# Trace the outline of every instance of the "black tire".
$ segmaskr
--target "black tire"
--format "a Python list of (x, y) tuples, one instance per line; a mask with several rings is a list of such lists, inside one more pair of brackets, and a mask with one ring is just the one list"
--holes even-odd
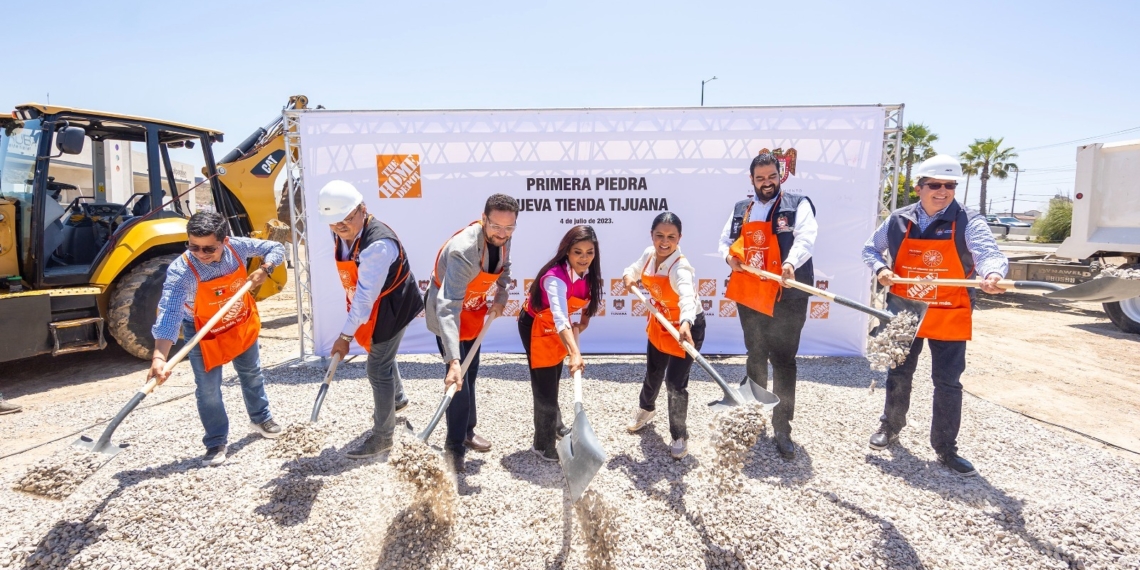
[(110, 300), (108, 315), (108, 329), (112, 337), (129, 353), (141, 359), (150, 360), (154, 349), (154, 339), (151, 330), (155, 322), (160, 298), (168, 266), (180, 254), (167, 254), (150, 259), (136, 266), (126, 275), (119, 279)]
[[(1121, 305), (1121, 301), (1120, 302), (1104, 303), (1103, 307), (1109, 318), (1119, 329), (1127, 333), (1140, 334), (1140, 323), (1129, 316)], [(1136, 299), (1131, 299), (1123, 302), (1130, 304), (1129, 312), (1136, 313), (1135, 307), (1140, 306), (1140, 298)]]

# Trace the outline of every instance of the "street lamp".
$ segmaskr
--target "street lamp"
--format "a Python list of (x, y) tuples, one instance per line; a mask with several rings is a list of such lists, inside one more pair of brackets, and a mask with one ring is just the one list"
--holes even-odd
[(718, 78), (714, 76), (711, 78), (706, 80), (702, 80), (701, 85), (701, 105), (703, 108), (704, 102), (704, 90), (705, 84), (712, 81)]
[(1013, 191), (1013, 195), (1010, 213), (1011, 217), (1015, 216), (1016, 208), (1016, 199), (1017, 183), (1020, 169), (1015, 166), (1011, 166), (1015, 171), (1015, 185)]

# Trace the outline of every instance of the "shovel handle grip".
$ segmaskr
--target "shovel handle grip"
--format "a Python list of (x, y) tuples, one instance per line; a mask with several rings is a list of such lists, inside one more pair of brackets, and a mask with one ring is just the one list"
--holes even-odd
[[(736, 400), (736, 391), (730, 388), (727, 383), (711, 365), (690, 343), (680, 340), (680, 336), (677, 330), (652, 303), (648, 301), (639, 288), (635, 287), (630, 289), (648, 308), (651, 313), (681, 346), (713, 379), (731, 399)], [(743, 403), (737, 401), (737, 406)]]
[(342, 359), (342, 355), (338, 353), (333, 355), (330, 364), (323, 381), (323, 384), (329, 385), (333, 379), (338, 366)]
[[(873, 308), (848, 298), (793, 280), (784, 280), (790, 286), (828, 300), (875, 317), (884, 322), (891, 320), (895, 315), (888, 312)], [(740, 265), (745, 271), (759, 276), (778, 281), (782, 280), (782, 276), (746, 265)]]

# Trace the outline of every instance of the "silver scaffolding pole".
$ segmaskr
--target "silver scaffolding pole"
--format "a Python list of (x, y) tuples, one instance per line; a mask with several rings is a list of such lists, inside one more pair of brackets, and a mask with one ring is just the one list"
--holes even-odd
[(283, 112), (283, 124), (285, 152), (285, 171), (287, 179), (286, 189), (291, 217), (291, 240), (293, 255), (293, 274), (297, 307), (299, 351), (299, 360), (302, 364), (315, 355), (315, 348), (312, 313), (312, 296), (310, 282), (310, 261), (308, 256), (306, 235), (308, 227), (304, 219), (304, 205), (295, 201), (294, 197), (299, 194), (304, 196), (304, 168), (300, 138), (299, 124), (301, 111), (287, 110)]
[[(880, 201), (881, 206), (879, 214), (881, 219), (884, 210), (888, 213), (894, 211), (897, 207), (898, 193), (898, 178), (901, 171), (901, 150), (904, 127), (903, 116), (904, 104), (884, 106), (885, 115), (883, 148), (881, 172)], [(889, 199), (885, 191), (890, 188)]]

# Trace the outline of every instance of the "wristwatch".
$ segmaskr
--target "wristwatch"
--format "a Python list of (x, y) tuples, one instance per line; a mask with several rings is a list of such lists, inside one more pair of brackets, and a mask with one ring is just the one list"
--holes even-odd
[(343, 333), (339, 335), (339, 339), (344, 341), (346, 342), (350, 342), (355, 338), (351, 335), (349, 335)]
[(267, 263), (263, 263), (260, 267), (261, 269), (265, 270), (267, 274), (272, 274), (272, 273), (274, 269), (276, 267), (272, 265)]

